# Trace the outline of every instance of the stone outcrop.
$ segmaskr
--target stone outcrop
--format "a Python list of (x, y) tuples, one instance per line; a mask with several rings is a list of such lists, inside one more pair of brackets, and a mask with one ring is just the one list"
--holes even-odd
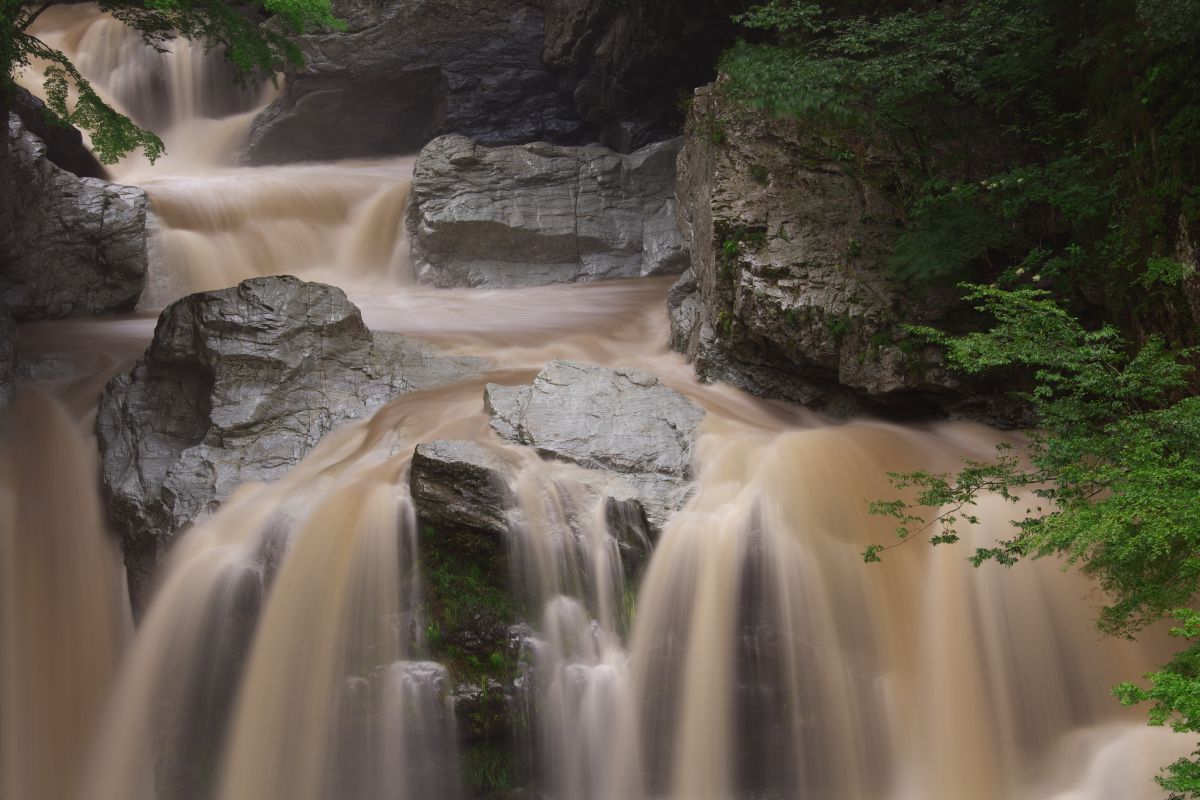
[(719, 53), (733, 42), (736, 30), (729, 17), (751, 4), (746, 0), (657, 0), (653, 2), (615, 2), (611, 0), (546, 0), (545, 63), (562, 72), (579, 115), (597, 129), (600, 142), (623, 153), (677, 134), (684, 116), (678, 102), (679, 95), (713, 79)]
[(147, 266), (147, 196), (141, 189), (109, 183), (95, 178), (80, 178), (49, 161), (44, 142), (27, 130), (15, 114), (8, 115), (6, 148), (0, 148), (0, 184), (5, 188), (0, 200), (0, 295), (18, 320), (24, 320), (133, 310), (143, 288)]
[(559, 89), (559, 79), (542, 61), (544, 19), (540, 1), (532, 0), (405, 0), (377, 4), (366, 0), (339, 0), (334, 11), (348, 23), (346, 31), (312, 34), (298, 38), (307, 66), (286, 76), (284, 92), (255, 120), (248, 146), (248, 160), (254, 164), (412, 153), (438, 134), (457, 132), (494, 144), (541, 140), (572, 143), (583, 139), (586, 127)]
[(441, 356), (425, 345), (395, 334), (371, 333), (341, 289), (288, 277), (248, 279), (234, 288), (190, 295), (169, 306), (160, 317), (152, 344), (131, 372), (114, 377), (105, 388), (96, 422), (102, 454), (102, 476), (112, 519), (122, 533), (132, 594), (139, 597), (149, 574), (181, 526), (211, 514), (243, 481), (270, 481), (281, 476), (337, 424), (369, 414), (399, 393), (450, 383), (476, 373), (483, 367), (480, 359)]
[(1003, 420), (1014, 411), (1003, 401), (973, 393), (943, 366), (939, 351), (906, 335), (904, 324), (934, 324), (957, 303), (952, 293), (918, 298), (884, 273), (900, 224), (899, 214), (871, 175), (888, 173), (888, 163), (882, 157), (868, 156), (865, 170), (851, 170), (826, 155), (829, 149), (800, 123), (737, 110), (712, 86), (696, 91), (684, 149), (679, 160), (679, 225), (692, 255), (692, 265), (669, 295), (673, 348), (685, 353), (703, 379), (727, 381), (760, 395), (782, 398), (839, 413), (870, 411), (916, 415), (946, 411)]
[(508, 287), (679, 273), (687, 266), (687, 256), (675, 224), (675, 158), (681, 144), (679, 140), (652, 145), (626, 156), (598, 146), (560, 147), (541, 143), (501, 147), (486, 147), (459, 135), (438, 138), (423, 149), (414, 169), (408, 221), (415, 270), (420, 281), (439, 286)]
[(12, 399), (14, 393), (17, 368), (17, 334), (15, 322), (4, 303), (0, 300), (0, 411), (4, 410)]
[(501, 438), (533, 448), (544, 458), (566, 461), (598, 473), (594, 478), (580, 477), (581, 482), (608, 497), (610, 521), (629, 514), (629, 503), (640, 507), (653, 535), (657, 533), (673, 511), (683, 504), (691, 482), (694, 441), (704, 412), (676, 391), (662, 384), (655, 376), (633, 369), (611, 369), (559, 360), (548, 363), (530, 386), (503, 386), (489, 383), (485, 390), (485, 407), (491, 415), (491, 426)]

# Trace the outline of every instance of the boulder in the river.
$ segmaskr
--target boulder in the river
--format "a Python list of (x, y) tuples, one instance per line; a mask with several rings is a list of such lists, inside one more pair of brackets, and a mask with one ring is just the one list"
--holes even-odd
[(656, 376), (636, 369), (612, 369), (557, 359), (544, 367), (530, 386), (486, 385), (485, 406), (490, 413), (492, 428), (504, 439), (533, 448), (544, 457), (569, 462), (603, 473), (616, 474), (633, 492), (612, 495), (616, 504), (638, 498), (653, 528), (658, 531), (670, 513), (682, 504), (693, 475), (693, 458), (696, 436), (705, 412), (681, 394), (663, 384)]
[(908, 324), (934, 324), (958, 304), (953, 291), (918, 296), (888, 276), (885, 267), (902, 223), (900, 211), (881, 187), (890, 167), (884, 154), (868, 153), (861, 173), (825, 154), (828, 148), (803, 121), (778, 119), (740, 108), (715, 86), (696, 91), (684, 148), (679, 159), (679, 226), (692, 255), (691, 267), (670, 292), (671, 345), (686, 355), (702, 379), (726, 381), (760, 395), (781, 398), (839, 413), (870, 411), (913, 414), (949, 412), (1003, 419), (1014, 411), (1001, 399), (974, 391), (944, 367), (939, 349), (907, 334)]
[(114, 377), (107, 385), (100, 404), (97, 427), (103, 459), (102, 477), (112, 519), (122, 533), (132, 593), (140, 597), (152, 570), (178, 529), (215, 511), (241, 482), (276, 480), (302, 458), (336, 425), (368, 415), (400, 393), (451, 383), (477, 373), (483, 364), (479, 359), (441, 355), (428, 346), (395, 334), (371, 333), (341, 289), (284, 276), (248, 279), (234, 288), (190, 295), (169, 306), (161, 315), (152, 344), (131, 372)]
[(15, 323), (5, 304), (0, 299), (0, 411), (7, 407), (13, 396), (17, 367), (17, 332)]
[(670, 274), (684, 271), (689, 260), (675, 223), (675, 161), (681, 140), (654, 144), (626, 156), (599, 146), (563, 147), (541, 143), (491, 148), (456, 135), (437, 138), (423, 149), (415, 165), (408, 221), (415, 271), (420, 281), (440, 286), (509, 287)]
[(9, 114), (4, 134), (8, 139), (0, 149), (0, 184), (5, 188), (0, 198), (0, 295), (17, 319), (24, 320), (133, 310), (143, 289), (147, 267), (147, 196), (141, 189), (76, 175), (56, 165), (47, 156), (47, 146), (24, 126), (17, 114)]
[(539, 0), (398, 0), (386, 3), (338, 0), (333, 10), (348, 23), (346, 30), (308, 34), (296, 38), (306, 65), (288, 75), (282, 93), (254, 122), (247, 151), (250, 162), (258, 164), (412, 153), (438, 134), (458, 132), (492, 144), (541, 140), (571, 143), (581, 140), (586, 127), (559, 88), (559, 78), (542, 61), (544, 19)]

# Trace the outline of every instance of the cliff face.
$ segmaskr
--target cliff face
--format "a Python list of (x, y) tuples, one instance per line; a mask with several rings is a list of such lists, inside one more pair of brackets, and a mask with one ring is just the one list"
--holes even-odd
[(346, 31), (301, 36), (298, 41), (306, 60), (306, 67), (287, 76), (284, 92), (256, 119), (246, 153), (253, 164), (411, 153), (440, 133), (460, 133), (485, 143), (496, 144), (541, 140), (569, 143), (583, 139), (585, 126), (560, 92), (558, 77), (541, 61), (544, 21), (540, 3), (527, 0), (405, 0), (383, 4), (352, 0), (335, 2), (335, 12), (349, 24)]
[(667, 0), (651, 3), (604, 0), (399, 0), (384, 5), (359, 0), (337, 0), (334, 11), (349, 24), (345, 31), (313, 34), (298, 39), (307, 65), (287, 76), (282, 94), (254, 121), (246, 158), (254, 164), (412, 153), (439, 134), (459, 133), (485, 145), (543, 142), (566, 144), (597, 141), (624, 153), (677, 134), (682, 117), (677, 101), (680, 94), (713, 77), (713, 66), (721, 49), (731, 42), (734, 28), (728, 16), (746, 4), (743, 0)]
[(737, 109), (713, 87), (698, 90), (688, 117), (686, 143), (678, 161), (678, 224), (692, 255), (692, 266), (671, 291), (672, 346), (687, 355), (702, 378), (727, 381), (763, 396), (779, 397), (837, 413), (872, 411), (905, 415), (944, 412), (1006, 420), (1012, 412), (1007, 405), (977, 394), (944, 368), (936, 348), (919, 343), (904, 331), (904, 324), (936, 324), (954, 305), (953, 294), (918, 297), (887, 276), (883, 268), (901, 225), (900, 214), (870, 176), (888, 172), (886, 160), (868, 155), (854, 165), (827, 157), (830, 147), (799, 122), (777, 119)]

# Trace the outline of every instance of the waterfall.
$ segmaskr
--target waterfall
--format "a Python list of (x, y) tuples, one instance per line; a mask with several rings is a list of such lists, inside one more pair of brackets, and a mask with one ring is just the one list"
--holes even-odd
[(862, 564), (863, 547), (892, 537), (888, 521), (868, 514), (867, 501), (892, 497), (887, 471), (952, 470), (962, 457), (985, 458), (1008, 435), (964, 423), (903, 426), (864, 421), (842, 424), (695, 379), (690, 367), (666, 349), (665, 282), (657, 279), (507, 291), (439, 291), (411, 286), (402, 223), (413, 159), (253, 168), (237, 166), (239, 147), (273, 87), (236, 88), (219, 59), (186, 42), (161, 55), (90, 4), (51, 7), (38, 21), (38, 34), (70, 56), (109, 101), (164, 134), (170, 153), (157, 167), (131, 156), (113, 174), (150, 192), (159, 229), (155, 273), (142, 306), (154, 310), (187, 292), (283, 272), (345, 286), (372, 327), (421, 337), (449, 351), (489, 358), (491, 382), (520, 383), (554, 357), (645, 369), (705, 408), (695, 488), (644, 560), (631, 559), (612, 529), (609, 509), (578, 467), (545, 460), (490, 433), (478, 382), (399, 397), (374, 415), (336, 429), (280, 481), (242, 486), (223, 507), (176, 538), (143, 618), (132, 632), (115, 540), (103, 521), (90, 428), (100, 385), (144, 348), (152, 327), (144, 318), (25, 325), (21, 342), (35, 379), (9, 412), (0, 461), (0, 794), (10, 800), (462, 800), (461, 742), (453, 702), (455, 676), (426, 640), (420, 537), (408, 480), (414, 446), (437, 438), (471, 438), (516, 464), (506, 543), (512, 590), (531, 648), (520, 699), (532, 721), (526, 744), (530, 792), (555, 800), (1106, 800), (1153, 800), (1155, 769), (1193, 748), (1188, 738), (1144, 726), (1141, 711), (1120, 708), (1108, 688), (1164, 662), (1169, 651), (1158, 629), (1136, 642), (1101, 639), (1090, 623), (1099, 601), (1086, 581), (1051, 561), (975, 570), (964, 561), (967, 548), (1006, 536), (1013, 508), (995, 499), (982, 504), (974, 540), (954, 548), (905, 543), (878, 565)]

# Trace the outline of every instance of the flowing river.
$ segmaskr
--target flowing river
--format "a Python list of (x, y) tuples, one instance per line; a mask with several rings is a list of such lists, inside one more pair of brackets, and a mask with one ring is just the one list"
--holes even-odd
[[(528, 749), (536, 784), (556, 800), (841, 800), (1149, 800), (1162, 794), (1151, 781), (1156, 769), (1193, 748), (1191, 740), (1144, 726), (1143, 710), (1122, 710), (1108, 689), (1163, 662), (1170, 650), (1155, 634), (1135, 643), (1101, 638), (1091, 621), (1101, 601), (1086, 581), (1050, 562), (974, 570), (963, 560), (971, 543), (935, 549), (913, 542), (868, 568), (860, 552), (891, 535), (888, 521), (868, 515), (866, 501), (890, 496), (887, 470), (951, 470), (962, 457), (985, 458), (1006, 435), (972, 423), (897, 426), (867, 419), (842, 423), (696, 379), (679, 355), (667, 351), (666, 282), (656, 279), (500, 291), (431, 289), (411, 284), (402, 225), (412, 158), (248, 169), (235, 163), (253, 116), (271, 99), (272, 89), (238, 89), (218, 60), (185, 43), (162, 55), (90, 6), (51, 7), (38, 22), (40, 37), (67, 52), (111, 102), (162, 133), (170, 153), (154, 167), (132, 157), (113, 169), (113, 179), (142, 186), (151, 196), (158, 227), (153, 272), (139, 315), (25, 324), (19, 342), (33, 373), (9, 413), (0, 468), (0, 792), (2, 800), (456, 800), (462, 797), (454, 716), (440, 690), (447, 677), (410, 620), (420, 613), (419, 541), (406, 478), (414, 444), (442, 438), (475, 439), (515, 464), (523, 525), (509, 541), (516, 590), (529, 599), (537, 701)], [(150, 342), (156, 310), (187, 292), (227, 287), (246, 277), (287, 273), (344, 287), (371, 328), (419, 336), (448, 351), (485, 357), (491, 368), (484, 380), (400, 397), (368, 419), (341, 427), (276, 483), (244, 485), (215, 515), (177, 539), (137, 628), (131, 621), (119, 548), (102, 511), (93, 423), (103, 381), (131, 365)], [(571, 466), (543, 461), (493, 435), (481, 401), (483, 382), (524, 383), (554, 357), (647, 370), (704, 408), (696, 493), (668, 524), (637, 587), (627, 586), (600, 508), (568, 521), (562, 509), (587, 502)], [(983, 505), (979, 543), (1007, 534), (1010, 505)]]

